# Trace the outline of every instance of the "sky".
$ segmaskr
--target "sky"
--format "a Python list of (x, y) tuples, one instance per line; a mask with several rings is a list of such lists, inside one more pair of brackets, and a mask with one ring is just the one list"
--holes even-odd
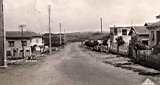
[(146, 22), (150, 22), (157, 21), (155, 17), (156, 16), (160, 14), (160, 0), (108, 0), (4, 0), (4, 14), (5, 26), (6, 30), (20, 30), (19, 25), (24, 24), (26, 25), (25, 30), (37, 32), (47, 32), (48, 30), (48, 5), (49, 3), (52, 7), (51, 18), (51, 26), (52, 32), (59, 32), (59, 23), (62, 23), (62, 29), (66, 31), (67, 32), (83, 32), (96, 31), (100, 31), (100, 17), (104, 18), (103, 19), (103, 30), (105, 31), (109, 31), (109, 27), (113, 25), (142, 25)]

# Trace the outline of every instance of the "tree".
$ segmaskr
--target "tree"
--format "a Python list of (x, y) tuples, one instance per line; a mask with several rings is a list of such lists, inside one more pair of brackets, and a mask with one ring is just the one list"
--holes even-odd
[(150, 48), (149, 47), (141, 42), (142, 41), (138, 40), (138, 35), (135, 35), (131, 37), (131, 39), (129, 47), (129, 57), (130, 55), (133, 59), (134, 58), (135, 61), (134, 62), (138, 63), (139, 62), (139, 58), (138, 51), (142, 50), (146, 50)]

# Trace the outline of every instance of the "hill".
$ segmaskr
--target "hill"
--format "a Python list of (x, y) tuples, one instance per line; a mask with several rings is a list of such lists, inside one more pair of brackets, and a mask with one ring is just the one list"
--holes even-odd
[(67, 42), (77, 42), (85, 40), (94, 40), (103, 39), (107, 39), (109, 35), (109, 33), (105, 33), (95, 32), (76, 32), (74, 33), (67, 33), (65, 36)]

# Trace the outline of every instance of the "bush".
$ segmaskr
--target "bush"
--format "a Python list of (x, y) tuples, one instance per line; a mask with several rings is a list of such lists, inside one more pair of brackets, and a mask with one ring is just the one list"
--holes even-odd
[(116, 38), (117, 46), (117, 53), (119, 53), (119, 47), (124, 44), (125, 44), (125, 41), (124, 41), (122, 36), (120, 36)]
[(124, 43), (125, 45), (125, 41), (124, 41), (122, 36), (120, 36), (116, 38), (117, 44), (119, 46), (123, 45)]

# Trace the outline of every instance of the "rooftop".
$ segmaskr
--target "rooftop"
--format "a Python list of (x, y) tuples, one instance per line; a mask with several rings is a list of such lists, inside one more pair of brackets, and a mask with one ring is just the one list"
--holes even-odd
[(131, 29), (133, 27), (137, 34), (149, 34), (149, 32), (147, 28), (145, 27), (147, 26), (118, 26), (116, 27), (111, 27), (111, 29), (116, 28), (123, 29), (123, 28), (127, 29)]
[(160, 26), (160, 21), (153, 23), (145, 23), (145, 27), (146, 25), (148, 29), (153, 28), (159, 28)]
[(12, 38), (17, 39), (22, 38), (23, 35), (23, 38), (30, 38), (37, 37), (41, 37), (41, 35), (37, 33), (29, 31), (24, 31), (22, 36), (22, 32), (18, 31), (7, 31), (6, 34), (6, 38)]

